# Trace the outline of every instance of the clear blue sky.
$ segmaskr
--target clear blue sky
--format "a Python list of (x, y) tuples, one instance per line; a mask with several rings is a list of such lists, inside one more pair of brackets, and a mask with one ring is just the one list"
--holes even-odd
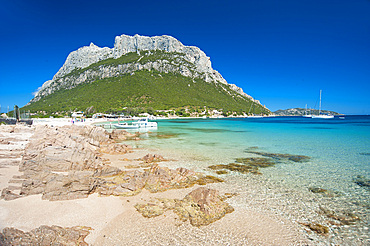
[(32, 93), (47, 80), (51, 79), (62, 65), (69, 53), (92, 42), (101, 47), (106, 46), (112, 48), (115, 36), (123, 34), (133, 35), (137, 34), (150, 36), (159, 35), (171, 35), (186, 45), (198, 46), (210, 57), (214, 68), (220, 72), (229, 83), (234, 83), (272, 110), (309, 106), (314, 107), (321, 88), (323, 92), (323, 108), (349, 114), (370, 114), (370, 0), (226, 0), (222, 1), (216, 0), (156, 1), (152, 0), (132, 1), (99, 1), (65, 0), (61, 1), (41, 0), (0, 0), (0, 103), (3, 111), (16, 105), (23, 106), (33, 97)]

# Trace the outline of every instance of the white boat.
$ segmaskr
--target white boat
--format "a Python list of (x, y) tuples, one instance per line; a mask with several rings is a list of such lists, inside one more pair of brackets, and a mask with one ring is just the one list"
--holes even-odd
[(307, 103), (305, 109), (305, 114), (302, 116), (308, 118), (312, 118), (312, 115), (311, 114), (307, 114)]
[(121, 129), (137, 129), (140, 128), (136, 125), (129, 124), (126, 122), (123, 123), (113, 124), (114, 128)]
[(332, 115), (312, 115), (312, 118), (325, 119), (331, 119), (335, 117)]
[(320, 90), (320, 97), (319, 110), (319, 114), (317, 115), (312, 115), (312, 118), (323, 119), (330, 119), (334, 118), (334, 115), (325, 114), (321, 114), (321, 100), (322, 90)]
[(127, 122), (115, 124), (113, 124), (114, 127), (118, 129), (130, 129), (147, 128), (155, 128), (157, 127), (157, 123), (155, 122), (149, 122), (147, 118), (143, 118), (145, 119), (140, 119), (137, 121), (131, 123), (133, 124), (128, 124)]

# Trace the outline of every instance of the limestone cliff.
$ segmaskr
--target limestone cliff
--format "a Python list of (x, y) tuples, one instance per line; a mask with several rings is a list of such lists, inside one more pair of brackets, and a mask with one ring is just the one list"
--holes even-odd
[[(244, 93), (242, 89), (233, 84), (228, 84), (221, 74), (212, 68), (210, 58), (201, 50), (197, 47), (193, 46), (186, 46), (173, 37), (164, 35), (151, 37), (136, 35), (134, 36), (122, 35), (116, 37), (114, 47), (110, 48), (106, 47), (102, 48), (97, 46), (92, 43), (88, 46), (83, 47), (69, 54), (64, 64), (54, 76), (52, 80), (46, 81), (36, 93), (30, 103), (34, 102), (61, 89), (71, 89), (82, 83), (87, 83), (99, 79), (119, 76), (125, 74), (130, 74), (139, 70), (154, 70), (166, 73), (178, 73), (186, 77), (201, 79), (209, 83), (221, 84), (225, 85), (243, 97), (253, 100), (252, 97)], [(133, 52), (137, 53), (140, 57), (136, 60), (130, 63), (105, 66), (101, 64), (93, 70), (87, 68), (92, 65), (108, 59), (117, 59)], [(151, 60), (144, 63), (140, 61), (142, 57), (156, 51), (162, 51), (167, 54), (171, 54), (171, 57), (166, 57), (159, 60)], [(70, 75), (79, 69), (86, 69), (76, 75)], [(259, 103), (256, 99), (254, 102)]]

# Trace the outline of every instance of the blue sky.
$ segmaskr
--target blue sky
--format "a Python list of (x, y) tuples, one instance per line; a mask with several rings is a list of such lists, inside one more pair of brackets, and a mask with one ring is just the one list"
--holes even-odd
[(112, 48), (115, 36), (123, 34), (133, 35), (137, 34), (150, 36), (159, 35), (171, 35), (186, 45), (199, 46), (211, 59), (213, 68), (219, 71), (229, 83), (235, 84), (273, 110), (297, 107), (314, 107), (319, 95), (319, 90), (323, 89), (323, 108), (347, 114), (370, 114), (370, 0), (259, 0), (165, 1), (122, 1), (66, 0), (62, 1), (28, 0), (0, 0), (0, 103), (2, 112), (16, 105), (23, 106), (33, 98), (32, 93), (47, 80), (51, 79), (63, 64), (69, 53), (92, 42), (101, 47), (106, 46)]

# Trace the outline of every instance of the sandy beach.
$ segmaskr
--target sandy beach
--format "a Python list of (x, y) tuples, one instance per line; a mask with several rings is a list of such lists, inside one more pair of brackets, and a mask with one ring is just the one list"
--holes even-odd
[[(162, 192), (150, 192), (145, 188), (133, 196), (117, 195), (103, 195), (96, 192), (87, 195), (83, 198), (73, 199), (71, 198), (58, 200), (58, 195), (46, 196), (46, 192), (38, 194), (21, 195), (23, 173), (18, 170), (22, 162), (28, 144), (36, 139), (35, 132), (46, 123), (39, 120), (34, 126), (1, 126), (0, 131), (0, 190), (11, 187), (11, 194), (17, 199), (0, 199), (0, 230), (11, 227), (27, 232), (35, 229), (43, 225), (69, 228), (78, 226), (88, 228), (89, 232), (84, 241), (89, 245), (321, 245), (326, 245), (325, 236), (320, 235), (294, 221), (290, 220), (271, 211), (263, 200), (254, 199), (250, 196), (259, 184), (252, 178), (248, 179), (249, 184), (243, 188), (232, 186), (235, 180), (229, 179), (224, 182), (210, 183), (203, 185), (195, 184), (191, 187), (178, 189), (170, 188)], [(209, 224), (201, 226), (193, 226), (189, 221), (181, 219), (178, 214), (171, 210), (167, 210), (161, 215), (147, 218), (137, 211), (134, 205), (149, 203), (158, 199), (175, 199), (180, 200), (199, 187), (216, 190), (221, 194), (230, 193), (238, 193), (225, 201), (235, 210)], [(124, 153), (120, 152), (100, 153), (99, 158), (105, 161), (101, 165), (122, 170), (133, 170), (132, 166), (137, 166), (136, 170), (141, 172), (149, 166), (140, 167), (143, 156), (148, 154), (163, 155), (163, 153), (154, 153), (146, 149), (134, 149)], [(179, 156), (164, 156), (165, 161), (155, 164), (174, 170), (178, 167)], [(47, 129), (60, 131), (64, 125), (71, 125), (70, 120), (49, 120)], [(84, 127), (92, 122), (85, 122), (76, 127)], [(63, 171), (52, 171), (56, 175), (62, 175)]]

